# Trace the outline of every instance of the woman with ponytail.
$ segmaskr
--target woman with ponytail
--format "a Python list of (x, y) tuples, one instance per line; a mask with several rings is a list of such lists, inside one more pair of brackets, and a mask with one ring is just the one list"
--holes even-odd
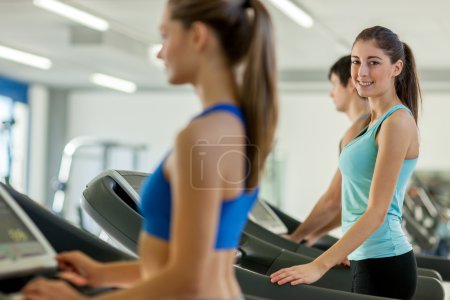
[[(150, 178), (142, 185), (140, 209), (144, 219), (139, 245), (139, 261), (131, 263), (99, 263), (78, 252), (62, 253), (57, 258), (61, 268), (75, 284), (83, 283), (96, 287), (121, 287), (125, 289), (101, 295), (98, 299), (234, 299), (243, 299), (234, 274), (234, 253), (249, 212), (257, 198), (259, 182), (266, 158), (272, 147), (277, 120), (277, 94), (275, 73), (276, 69), (272, 23), (269, 15), (261, 0), (168, 0), (160, 29), (164, 42), (158, 57), (165, 62), (169, 82), (174, 85), (189, 84), (193, 86), (204, 109), (178, 133), (174, 146)], [(41, 279), (30, 283), (22, 291), (27, 299), (86, 299), (61, 281), (48, 281)]]
[(338, 242), (311, 263), (280, 270), (271, 275), (271, 281), (280, 284), (289, 282), (293, 285), (303, 283), (309, 284), (318, 280), (331, 268), (349, 257), (353, 279), (352, 288), (353, 292), (399, 299), (411, 299), (415, 291), (417, 278), (416, 263), (411, 245), (402, 229), (402, 208), (406, 185), (415, 167), (419, 153), (419, 137), (417, 125), (419, 106), (421, 97), (414, 57), (409, 46), (399, 40), (398, 36), (389, 29), (379, 26), (364, 29), (358, 36), (353, 45), (351, 55), (351, 78), (360, 96), (368, 98), (371, 114), (370, 124), (344, 147), (340, 156), (339, 165), (342, 176), (342, 226), (344, 234)]

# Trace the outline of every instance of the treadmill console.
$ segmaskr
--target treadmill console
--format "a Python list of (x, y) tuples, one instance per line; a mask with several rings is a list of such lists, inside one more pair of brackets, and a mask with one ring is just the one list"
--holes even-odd
[(0, 186), (0, 279), (7, 278), (29, 274), (40, 271), (56, 269), (55, 252), (40, 231), (23, 211), (15, 202), (6, 190)]
[(250, 220), (251, 220), (259, 225), (276, 234), (287, 234), (288, 230), (284, 223), (280, 219), (264, 201), (259, 199), (255, 204), (249, 216)]

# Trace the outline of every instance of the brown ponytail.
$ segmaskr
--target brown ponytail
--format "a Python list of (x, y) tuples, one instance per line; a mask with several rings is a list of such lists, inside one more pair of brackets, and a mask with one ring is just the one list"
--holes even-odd
[[(265, 160), (272, 148), (278, 116), (278, 109), (276, 67), (274, 44), (271, 19), (266, 9), (259, 0), (250, 0), (250, 4), (254, 11), (251, 43), (246, 63), (243, 80), (240, 99), (240, 103), (247, 121), (248, 136), (252, 144), (248, 149), (247, 154), (253, 166), (258, 166), (260, 170), (263, 168)], [(249, 182), (250, 187), (256, 186), (258, 182), (259, 172), (250, 173)]]
[(404, 64), (402, 72), (396, 79), (395, 86), (397, 94), (402, 101), (411, 111), (416, 121), (418, 121), (418, 111), (421, 99), (421, 92), (417, 73), (416, 68), (415, 59), (411, 49), (406, 43), (402, 43), (404, 50)]
[(247, 157), (251, 163), (245, 188), (255, 188), (259, 183), (259, 176), (264, 166), (265, 161), (272, 148), (277, 123), (278, 109), (278, 99), (276, 81), (276, 64), (272, 23), (269, 13), (260, 0), (168, 0), (171, 8), (171, 17), (181, 21), (186, 28), (190, 27), (193, 22), (198, 21), (205, 23), (215, 31), (220, 41), (230, 67), (235, 68), (242, 62), (245, 66), (238, 99), (247, 124), (247, 135), (249, 142), (247, 149)]

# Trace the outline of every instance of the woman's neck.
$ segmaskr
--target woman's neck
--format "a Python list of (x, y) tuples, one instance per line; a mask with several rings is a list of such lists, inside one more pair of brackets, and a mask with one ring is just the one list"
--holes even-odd
[(354, 100), (349, 107), (349, 108), (346, 113), (351, 122), (353, 123), (359, 119), (364, 115), (368, 115), (370, 112), (370, 107), (368, 101), (360, 98), (358, 95)]
[(368, 100), (370, 106), (371, 120), (371, 124), (385, 114), (390, 108), (394, 106), (402, 103), (396, 93), (394, 88), (376, 97), (369, 97)]
[(233, 72), (231, 70), (221, 69), (217, 70), (213, 70), (200, 72), (194, 85), (196, 92), (201, 100), (202, 107), (205, 109), (213, 105), (220, 103), (228, 103), (238, 105), (238, 89)]

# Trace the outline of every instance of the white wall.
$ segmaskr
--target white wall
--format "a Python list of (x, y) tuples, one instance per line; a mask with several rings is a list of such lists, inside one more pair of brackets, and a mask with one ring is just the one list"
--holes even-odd
[(305, 94), (287, 93), (282, 95), (279, 134), (279, 146), (286, 160), (285, 189), (285, 197), (283, 207), (286, 211), (303, 219), (308, 214), (318, 197), (324, 192), (332, 177), (337, 167), (339, 151), (338, 147), (339, 141), (349, 122), (345, 115), (337, 113), (333, 104), (326, 93), (322, 94), (313, 93)]
[[(285, 160), (284, 191), (283, 208), (291, 214), (304, 219), (311, 209), (315, 202), (326, 189), (337, 167), (338, 157), (338, 143), (349, 122), (345, 116), (336, 112), (327, 92), (300, 92), (288, 91), (281, 94), (281, 112), (277, 146), (278, 156)], [(127, 95), (105, 92), (80, 92), (72, 94), (70, 98), (68, 125), (69, 139), (81, 135), (90, 135), (114, 138), (135, 143), (147, 143), (151, 149), (149, 157), (143, 171), (149, 172), (171, 146), (176, 133), (200, 108), (195, 96), (192, 92), (179, 92), (169, 92), (141, 93), (134, 95)], [(450, 141), (447, 137), (450, 127), (450, 121), (447, 117), (450, 107), (449, 94), (429, 94), (424, 97), (423, 117), (420, 124), (422, 146), (418, 168), (431, 168), (446, 169), (450, 168)]]
[(423, 169), (450, 170), (450, 120), (449, 116), (450, 108), (450, 94), (425, 94), (424, 96), (422, 113), (419, 124), (421, 139), (421, 151), (418, 163), (418, 168)]
[[(144, 143), (148, 145), (151, 151), (150, 163), (156, 163), (170, 148), (178, 130), (201, 109), (193, 93), (187, 91), (186, 93), (174, 92), (139, 93), (134, 95), (122, 94), (111, 92), (84, 92), (72, 93), (69, 100), (68, 129), (68, 140), (78, 136), (92, 136), (115, 139), (132, 143)], [(145, 170), (150, 171), (154, 165), (148, 165)]]

